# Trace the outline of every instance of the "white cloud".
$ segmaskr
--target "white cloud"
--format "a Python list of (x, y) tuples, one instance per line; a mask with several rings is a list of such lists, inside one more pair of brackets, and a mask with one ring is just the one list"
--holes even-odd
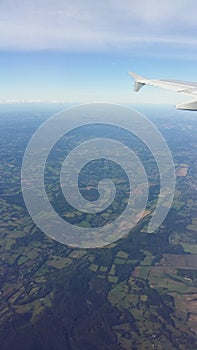
[(109, 51), (115, 50), (135, 53), (147, 47), (147, 54), (151, 54), (150, 48), (156, 53), (162, 52), (165, 54), (167, 48), (172, 56), (178, 49), (178, 54), (185, 53), (186, 49), (189, 56), (197, 57), (197, 24), (196, 20), (197, 4), (196, 0), (167, 0), (160, 2), (153, 0), (125, 0), (121, 1), (113, 0), (100, 0), (100, 2), (89, 0), (36, 0), (32, 1), (24, 0), (0, 0), (0, 50), (50, 50)]

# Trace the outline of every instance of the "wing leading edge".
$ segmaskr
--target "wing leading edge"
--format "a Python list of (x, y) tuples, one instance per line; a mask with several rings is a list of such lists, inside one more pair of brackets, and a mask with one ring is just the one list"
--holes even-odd
[[(134, 91), (137, 92), (145, 85), (150, 85), (167, 89), (174, 91), (193, 95), (197, 95), (197, 83), (193, 82), (180, 81), (174, 80), (156, 80), (148, 79), (137, 74), (133, 72), (129, 72), (129, 74), (135, 81), (134, 87)], [(197, 100), (195, 100), (190, 102), (176, 106), (177, 109), (190, 110), (196, 111), (197, 109)]]

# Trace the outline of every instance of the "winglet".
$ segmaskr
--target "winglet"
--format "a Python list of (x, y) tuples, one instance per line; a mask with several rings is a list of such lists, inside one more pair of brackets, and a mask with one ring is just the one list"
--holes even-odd
[(129, 72), (129, 75), (132, 76), (133, 79), (135, 80), (134, 91), (137, 92), (145, 85), (146, 85), (146, 83), (147, 79), (133, 72)]

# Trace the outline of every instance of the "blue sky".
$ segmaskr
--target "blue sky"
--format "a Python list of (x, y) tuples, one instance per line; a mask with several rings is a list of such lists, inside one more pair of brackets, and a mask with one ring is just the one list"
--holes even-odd
[(183, 102), (192, 98), (157, 89), (146, 87), (138, 94), (132, 92), (133, 81), (128, 75), (129, 69), (151, 78), (172, 78), (184, 80), (197, 81), (197, 23), (196, 19), (197, 5), (196, 0), (168, 0), (161, 2), (154, 0), (125, 0), (121, 1), (113, 0), (102, 0), (98, 2), (90, 0), (35, 0), (31, 2), (24, 0), (0, 0), (0, 101), (27, 100), (82, 102), (105, 101), (123, 103), (148, 102), (167, 103), (175, 103)]

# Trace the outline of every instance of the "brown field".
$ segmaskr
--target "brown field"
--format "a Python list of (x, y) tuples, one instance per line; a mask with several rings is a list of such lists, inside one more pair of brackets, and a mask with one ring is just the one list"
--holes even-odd
[(183, 177), (185, 177), (187, 175), (188, 171), (188, 166), (186, 165), (184, 166), (183, 166), (177, 169), (176, 172), (176, 176)]
[(188, 319), (188, 324), (191, 329), (197, 334), (197, 294), (184, 294), (180, 295), (175, 293), (169, 293), (174, 297), (175, 305), (176, 309), (180, 311), (184, 314), (189, 316)]
[(171, 254), (164, 254), (164, 257), (161, 262), (162, 262), (163, 265), (171, 266), (173, 267), (197, 269), (197, 254), (185, 254), (181, 255)]

